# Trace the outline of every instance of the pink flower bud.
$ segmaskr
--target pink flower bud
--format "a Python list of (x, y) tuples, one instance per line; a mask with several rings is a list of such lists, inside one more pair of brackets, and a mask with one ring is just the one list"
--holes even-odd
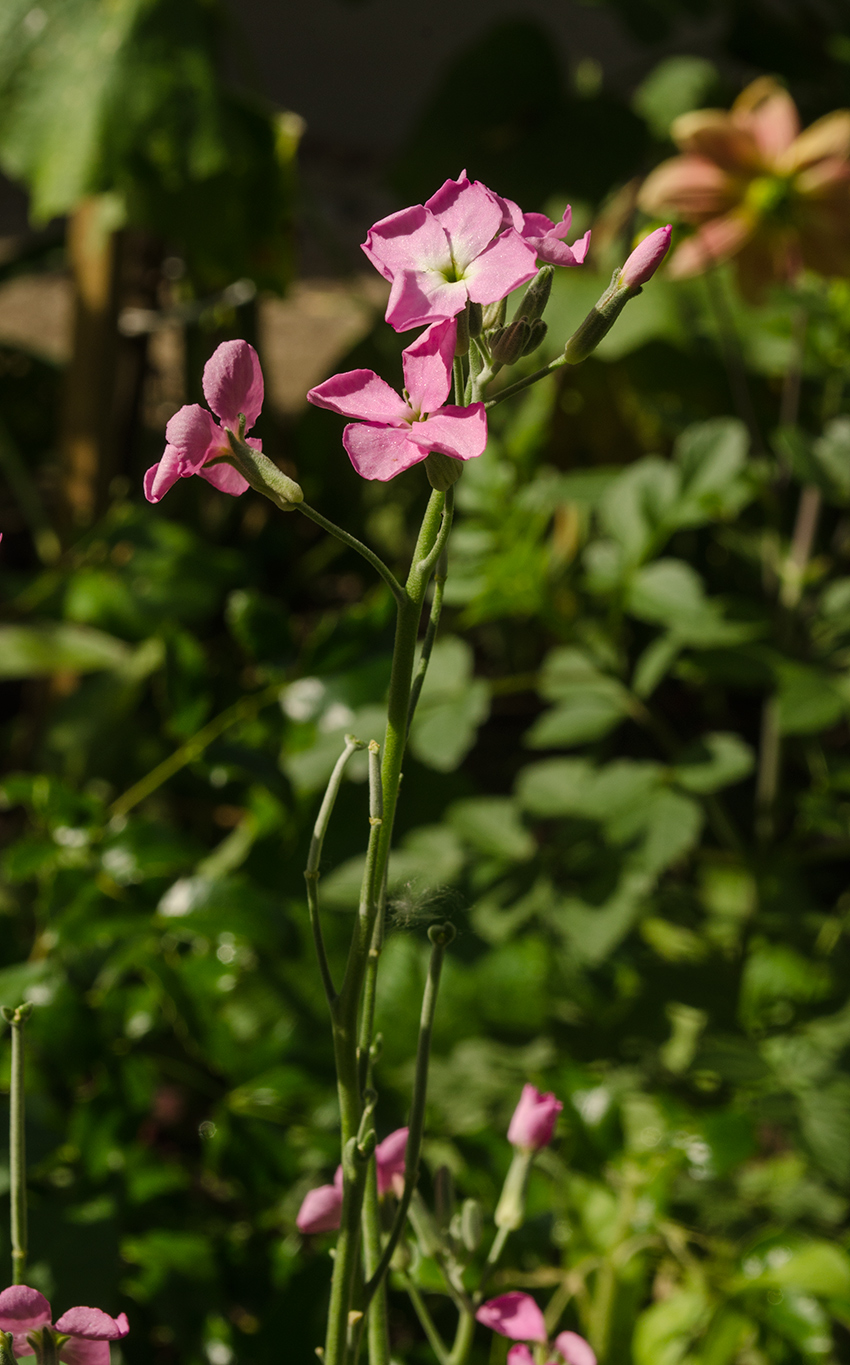
[(339, 1229), (342, 1204), (341, 1180), (338, 1184), (321, 1186), (308, 1192), (303, 1201), (296, 1219), (298, 1230), (305, 1234), (314, 1234)]
[(638, 288), (647, 282), (655, 272), (669, 249), (672, 228), (669, 224), (655, 230), (642, 240), (631, 253), (621, 271), (619, 283), (630, 288)]
[(508, 1131), (508, 1140), (516, 1147), (526, 1150), (536, 1151), (549, 1144), (553, 1134), (557, 1115), (563, 1108), (562, 1103), (551, 1093), (542, 1094), (531, 1084), (525, 1084), (520, 1100), (512, 1117)]

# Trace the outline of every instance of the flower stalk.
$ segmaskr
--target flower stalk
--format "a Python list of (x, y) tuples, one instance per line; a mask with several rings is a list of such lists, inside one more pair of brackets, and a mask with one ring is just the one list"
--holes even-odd
[(14, 1285), (22, 1284), (25, 1276), (28, 1250), (27, 1189), (25, 1132), (25, 1051), (24, 1026), (32, 1011), (32, 1003), (25, 1003), (14, 1009), (2, 1008), (2, 1015), (11, 1028), (10, 1142), (10, 1185), (12, 1281)]

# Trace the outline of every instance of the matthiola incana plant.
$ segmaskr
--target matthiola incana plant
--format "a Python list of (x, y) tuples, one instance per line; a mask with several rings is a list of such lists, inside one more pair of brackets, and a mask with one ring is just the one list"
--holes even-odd
[[(386, 319), (397, 332), (420, 329), (403, 351), (401, 373), (390, 382), (366, 369), (327, 378), (307, 395), (311, 403), (351, 420), (341, 432), (342, 444), (358, 475), (379, 482), (402, 476), (431, 485), (407, 577), (402, 582), (375, 552), (305, 502), (302, 490), (247, 435), (261, 411), (264, 385), (257, 355), (245, 341), (225, 342), (206, 365), (203, 388), (211, 412), (197, 404), (182, 408), (167, 425), (167, 450), (145, 478), (146, 496), (157, 502), (179, 478), (198, 474), (234, 497), (252, 486), (285, 512), (298, 511), (359, 553), (383, 580), (396, 602), (396, 631), (384, 735), (347, 735), (318, 812), (305, 871), (307, 904), (333, 1039), (340, 1111), (340, 1163), (334, 1178), (305, 1196), (297, 1223), (306, 1236), (336, 1232), (326, 1336), (317, 1352), (327, 1365), (353, 1365), (366, 1344), (370, 1365), (390, 1365), (386, 1280), (391, 1267), (408, 1292), (432, 1353), (441, 1365), (461, 1365), (470, 1357), (475, 1331), (505, 1330), (504, 1298), (485, 1303), (486, 1291), (511, 1236), (524, 1222), (529, 1169), (552, 1139), (561, 1103), (527, 1084), (507, 1136), (515, 1151), (492, 1223), (473, 1199), (447, 1219), (432, 1213), (418, 1187), (431, 1037), (443, 959), (455, 933), (450, 923), (433, 924), (408, 1124), (378, 1141), (383, 1122), (373, 1071), (379, 1045), (373, 1033), (376, 986), (384, 934), (387, 875), (406, 742), (439, 627), (456, 480), (485, 451), (489, 409), (593, 352), (626, 304), (650, 278), (668, 249), (670, 229), (661, 227), (638, 245), (591, 312), (553, 361), (534, 371), (524, 364), (513, 381), (502, 373), (536, 351), (546, 334), (545, 310), (555, 270), (582, 265), (590, 235), (570, 243), (570, 210), (556, 224), (541, 213), (527, 213), (464, 174), (447, 182), (426, 202), (390, 215), (372, 227), (362, 249), (391, 286)], [(323, 844), (347, 763), (357, 749), (368, 750), (369, 802), (362, 819), (366, 851), (359, 905), (343, 978), (335, 978), (324, 947), (319, 886)], [(541, 1308), (526, 1294), (525, 1317), (535, 1330), (514, 1335), (516, 1363), (530, 1358), (528, 1352), (578, 1365), (594, 1365), (590, 1348), (575, 1332), (560, 1329), (558, 1302), (551, 1303), (544, 1330)], [(444, 1341), (410, 1272), (415, 1258), (429, 1257), (458, 1318), (451, 1342)], [(510, 320), (506, 299), (523, 288)]]

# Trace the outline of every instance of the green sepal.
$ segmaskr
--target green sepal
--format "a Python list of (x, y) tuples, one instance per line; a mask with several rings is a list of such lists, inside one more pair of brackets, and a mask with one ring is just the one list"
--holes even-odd
[(543, 265), (536, 276), (529, 284), (516, 310), (515, 319), (524, 317), (530, 324), (541, 318), (550, 298), (554, 273), (554, 267), (550, 265)]
[(425, 470), (432, 488), (440, 492), (446, 492), (460, 477), (463, 471), (463, 461), (439, 452), (431, 452), (424, 462)]
[(516, 319), (496, 333), (490, 340), (490, 349), (493, 359), (502, 365), (512, 365), (522, 356), (531, 334), (530, 324), (524, 316)]

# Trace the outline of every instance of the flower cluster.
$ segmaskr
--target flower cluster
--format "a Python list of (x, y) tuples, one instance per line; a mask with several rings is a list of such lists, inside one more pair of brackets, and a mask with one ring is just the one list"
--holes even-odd
[(385, 318), (397, 332), (424, 325), (429, 329), (405, 350), (402, 357), (406, 388), (403, 400), (371, 370), (358, 370), (334, 377), (310, 390), (308, 401), (361, 422), (346, 428), (342, 440), (356, 470), (365, 478), (385, 481), (427, 458), (432, 451), (463, 461), (482, 454), (488, 437), (483, 403), (460, 406), (446, 405), (452, 382), (452, 365), (457, 343), (456, 317), (469, 305), (499, 304), (511, 291), (534, 278), (539, 263), (572, 266), (583, 262), (589, 245), (589, 232), (571, 247), (564, 241), (571, 224), (569, 207), (558, 225), (542, 214), (523, 214), (516, 204), (497, 195), (464, 173), (456, 180), (448, 180), (426, 203), (396, 212), (374, 225), (362, 249), (392, 287)]
[[(343, 1194), (343, 1172), (341, 1164), (336, 1171), (333, 1184), (317, 1187), (305, 1196), (296, 1219), (298, 1230), (305, 1234), (315, 1234), (339, 1229)], [(403, 1188), (405, 1167), (405, 1153), (409, 1131), (405, 1126), (395, 1131), (375, 1147), (375, 1155), (377, 1170), (378, 1192), (381, 1197), (391, 1192), (400, 1197)]]
[(850, 110), (830, 112), (801, 133), (798, 112), (788, 92), (767, 76), (748, 85), (729, 110), (705, 109), (686, 114), (674, 121), (670, 132), (682, 154), (661, 164), (649, 175), (640, 192), (639, 204), (648, 214), (673, 213), (696, 228), (693, 234), (680, 243), (669, 262), (672, 277), (689, 277), (734, 257), (743, 290), (755, 297), (772, 281), (789, 282), (804, 266), (826, 275), (850, 274)]
[[(74, 1365), (110, 1365), (109, 1342), (122, 1339), (128, 1335), (129, 1326), (125, 1313), (115, 1318), (99, 1309), (81, 1306), (69, 1309), (53, 1324), (51, 1305), (39, 1291), (24, 1285), (14, 1285), (0, 1293), (0, 1329), (12, 1335), (12, 1349), (16, 1357), (36, 1356), (39, 1361), (45, 1356)], [(50, 1333), (55, 1354), (45, 1350), (45, 1333)]]
[(515, 1290), (486, 1302), (477, 1310), (476, 1319), (500, 1335), (521, 1343), (508, 1350), (507, 1365), (534, 1365), (534, 1357), (525, 1342), (547, 1347), (547, 1365), (596, 1365), (596, 1356), (588, 1342), (574, 1331), (562, 1331), (550, 1344), (544, 1316), (536, 1302), (530, 1295)]

